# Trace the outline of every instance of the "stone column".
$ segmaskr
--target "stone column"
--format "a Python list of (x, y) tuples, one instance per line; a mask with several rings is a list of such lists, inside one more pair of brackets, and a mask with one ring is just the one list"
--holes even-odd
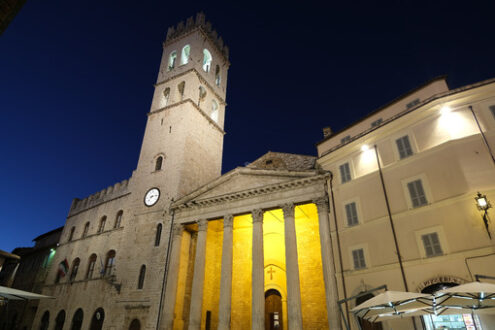
[(337, 302), (338, 300), (338, 295), (336, 278), (335, 274), (334, 257), (330, 233), (329, 216), (328, 197), (323, 197), (314, 201), (317, 207), (319, 222), (319, 232), (321, 248), (321, 255), (326, 297), (327, 313), (328, 321), (330, 329), (342, 329), (339, 310)]
[(168, 270), (163, 307), (163, 320), (161, 323), (160, 329), (164, 329), (166, 330), (173, 329), (174, 313), (177, 291), (178, 274), (179, 268), (181, 244), (183, 231), (184, 229), (182, 224), (175, 224), (172, 229), (173, 231), (172, 240)]
[(206, 236), (208, 223), (207, 220), (200, 220), (198, 223), (198, 234), (197, 238), (195, 260), (191, 296), (191, 300), (189, 316), (189, 322), (188, 329), (193, 330), (200, 329), (201, 325), (201, 319), (203, 292), (205, 269)]
[(285, 239), (286, 270), (287, 286), (288, 321), (288, 326), (289, 330), (296, 329), (302, 329), (302, 323), (301, 300), (299, 274), (297, 244), (294, 214), (294, 203), (287, 203), (282, 206), (284, 217)]
[(264, 285), (264, 263), (263, 240), (263, 210), (257, 209), (252, 211), (253, 225), (252, 250), (252, 329), (256, 330), (265, 329), (265, 308)]
[(230, 330), (231, 310), (232, 275), (233, 239), (233, 215), (225, 215), (223, 222), (223, 243), (222, 248), (221, 271), (220, 296), (219, 307), (219, 317), (218, 330)]

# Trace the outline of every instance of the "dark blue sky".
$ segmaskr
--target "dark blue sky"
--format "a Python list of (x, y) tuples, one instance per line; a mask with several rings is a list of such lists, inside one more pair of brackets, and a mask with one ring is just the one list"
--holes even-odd
[(129, 177), (136, 164), (161, 56), (161, 45), (168, 27), (202, 10), (230, 48), (231, 60), (228, 82), (223, 172), (255, 159), (269, 150), (307, 154), (316, 154), (314, 144), (322, 138), (321, 127), (329, 125), (336, 131), (411, 89), (436, 76), (446, 74), (452, 88), (495, 77), (495, 2), (413, 1), (328, 1), (325, 5), (303, 1), (226, 2), (196, 1), (50, 1), (30, 0), (0, 38), (0, 222), (0, 249), (9, 251), (18, 246), (29, 246), (33, 237), (63, 225), (73, 197), (83, 197)]

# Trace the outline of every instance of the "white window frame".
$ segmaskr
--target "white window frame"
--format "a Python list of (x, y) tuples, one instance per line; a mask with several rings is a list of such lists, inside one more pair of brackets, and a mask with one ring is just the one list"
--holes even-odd
[[(448, 254), (450, 250), (448, 245), (444, 231), (443, 226), (436, 226), (432, 227), (429, 227), (415, 232), (416, 240), (417, 244), (420, 254), (421, 258), (427, 259), (444, 256)], [(427, 256), (425, 247), (422, 238), (423, 235), (433, 234), (431, 233), (436, 233), (438, 237), (443, 254), (435, 256)]]
[[(343, 200), (342, 207), (343, 217), (345, 220), (345, 227), (350, 228), (358, 226), (363, 223), (363, 218), (361, 209), (360, 200), (359, 198), (354, 198), (344, 201)], [(355, 203), (356, 207), (357, 216), (358, 220), (357, 224), (351, 225), (349, 225), (347, 215), (346, 209), (346, 205), (350, 204), (351, 203)]]
[[(351, 269), (356, 271), (368, 269), (371, 267), (371, 264), (368, 249), (368, 245), (366, 243), (362, 244), (356, 245), (349, 247), (348, 253), (350, 262)], [(363, 249), (363, 253), (365, 262), (365, 267), (363, 268), (356, 269), (354, 263), (353, 250)]]
[[(419, 209), (423, 207), (427, 206), (433, 203), (433, 200), (430, 188), (429, 182), (425, 174), (421, 174), (419, 175), (418, 175), (401, 180), (402, 186), (408, 209)], [(411, 196), (409, 192), (408, 185), (408, 183), (412, 182), (417, 180), (421, 180), (423, 189), (426, 197), (427, 203), (424, 205), (414, 207), (412, 201)]]
[[(392, 139), (391, 144), (392, 142), (394, 156), (396, 161), (403, 161), (407, 159), (409, 159), (415, 155), (418, 154), (418, 149), (415, 137), (411, 130), (407, 130), (405, 131), (401, 131), (401, 133), (394, 134), (391, 138)], [(396, 140), (397, 140), (407, 135), (412, 149), (413, 154), (405, 158), (400, 158), (400, 154), (397, 145)]]
[[(345, 184), (354, 180), (355, 177), (353, 164), (351, 159), (349, 159), (338, 164), (337, 169), (339, 177), (339, 183), (341, 184)], [(349, 164), (350, 179), (344, 182), (343, 183), (340, 167), (345, 164)]]

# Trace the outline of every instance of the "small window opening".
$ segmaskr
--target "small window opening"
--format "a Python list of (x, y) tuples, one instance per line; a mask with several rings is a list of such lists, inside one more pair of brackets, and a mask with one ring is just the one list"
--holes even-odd
[(206, 49), (204, 49), (203, 52), (203, 69), (205, 72), (209, 72), (210, 70), (212, 59), (211, 53)]
[(186, 45), (182, 48), (181, 55), (181, 65), (187, 64), (189, 60), (190, 50), (190, 45)]
[(169, 101), (170, 95), (170, 89), (168, 86), (164, 91), (163, 93), (164, 97), (163, 102), (163, 106), (167, 106)]
[(168, 67), (168, 71), (169, 71), (175, 68), (175, 65), (177, 56), (177, 52), (175, 51), (174, 51), (170, 54), (169, 58)]
[(155, 171), (157, 171), (161, 170), (162, 167), (163, 157), (161, 156), (157, 158), (155, 165)]
[(218, 123), (218, 111), (219, 113), (218, 107), (218, 103), (214, 100), (212, 100), (212, 111), (210, 116), (212, 120)]
[(178, 90), (180, 94), (180, 100), (182, 101), (184, 96), (185, 88), (185, 83), (183, 80), (178, 86)]
[(219, 65), (216, 65), (215, 72), (215, 84), (218, 86), (220, 86), (221, 80), (220, 72), (220, 68)]

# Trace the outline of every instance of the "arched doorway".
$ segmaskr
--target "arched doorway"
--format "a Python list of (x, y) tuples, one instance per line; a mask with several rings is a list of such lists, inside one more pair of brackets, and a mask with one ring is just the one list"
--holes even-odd
[[(381, 322), (379, 322), (373, 323), (368, 321), (361, 318), (358, 318), (362, 330), (382, 330), (383, 328)], [(374, 295), (370, 293), (364, 295), (357, 298), (356, 299), (356, 306), (361, 304), (370, 299), (374, 297)]]
[(80, 308), (76, 310), (73, 317), (71, 326), (71, 330), (81, 330), (83, 319), (84, 313), (83, 315), (83, 310)]
[(40, 326), (40, 330), (48, 330), (49, 324), (49, 312), (47, 311), (46, 310), (42, 317)]
[(104, 312), (103, 308), (98, 308), (93, 315), (90, 327), (90, 330), (101, 330), (103, 325), (105, 315)]
[(64, 325), (66, 315), (64, 310), (61, 310), (58, 314), (55, 321), (55, 325), (54, 330), (62, 330)]
[(274, 289), (270, 289), (265, 292), (265, 329), (267, 330), (282, 329), (282, 298), (280, 292)]
[(134, 319), (130, 324), (129, 330), (140, 330), (140, 321), (138, 319)]

